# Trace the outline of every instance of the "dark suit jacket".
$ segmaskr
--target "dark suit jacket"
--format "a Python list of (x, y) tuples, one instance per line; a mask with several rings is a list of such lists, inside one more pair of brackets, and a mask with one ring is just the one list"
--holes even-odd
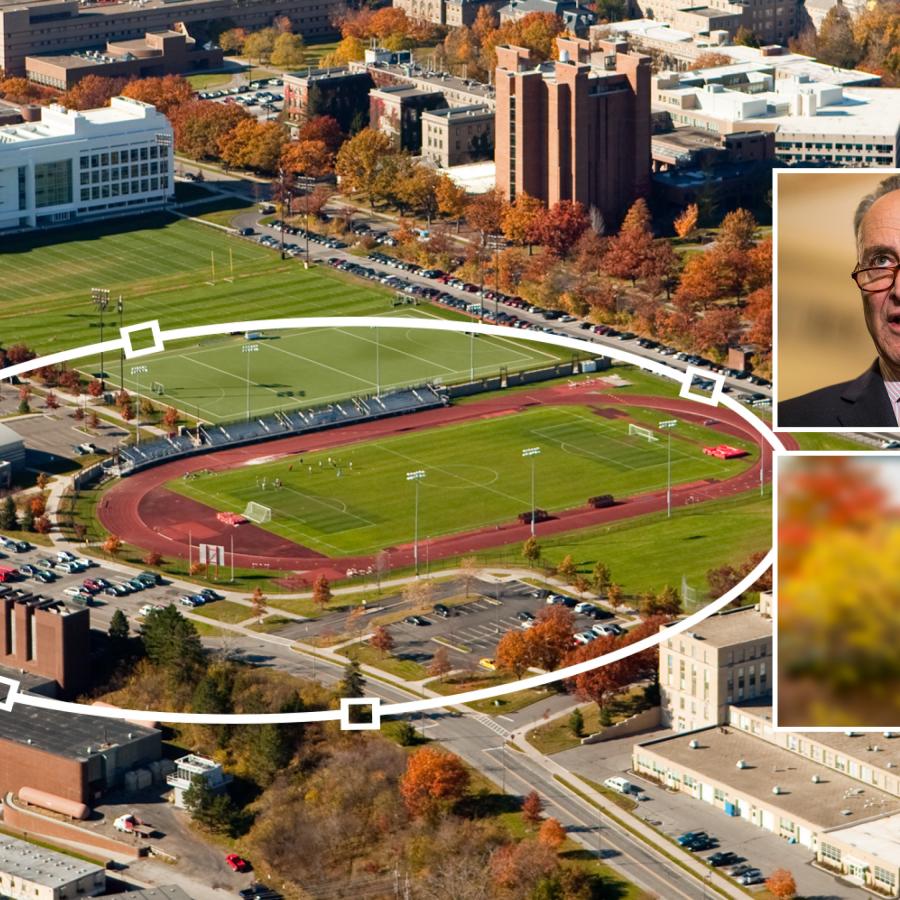
[(850, 427), (854, 428), (897, 427), (897, 420), (880, 372), (877, 358), (872, 366), (855, 380), (826, 387), (780, 403), (778, 407), (778, 428), (805, 427)]

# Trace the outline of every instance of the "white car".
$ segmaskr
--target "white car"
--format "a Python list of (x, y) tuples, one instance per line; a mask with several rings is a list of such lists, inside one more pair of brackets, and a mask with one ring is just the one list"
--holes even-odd
[(61, 571), (67, 574), (76, 574), (85, 571), (86, 567), (76, 561), (62, 561), (57, 564), (57, 568)]
[(593, 632), (589, 631), (578, 633), (576, 633), (573, 638), (576, 644), (585, 645), (594, 640), (596, 636)]
[(73, 561), (76, 559), (75, 555), (68, 551), (64, 550), (58, 551), (56, 556), (58, 561)]
[(82, 589), (79, 587), (68, 587), (63, 590), (63, 595), (73, 597), (78, 596), (82, 593)]
[(591, 611), (595, 609), (594, 603), (586, 602), (579, 602), (574, 609), (576, 613), (586, 613)]
[(145, 617), (150, 613), (155, 610), (161, 610), (165, 608), (161, 606), (156, 604), (146, 604), (140, 608), (139, 615)]

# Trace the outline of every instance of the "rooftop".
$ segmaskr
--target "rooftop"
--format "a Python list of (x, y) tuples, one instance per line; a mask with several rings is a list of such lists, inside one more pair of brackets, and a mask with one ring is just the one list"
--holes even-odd
[(374, 61), (376, 62), (355, 62), (350, 64), (351, 71), (357, 73), (364, 70), (370, 70), (374, 72), (383, 72), (399, 78), (427, 84), (442, 92), (452, 91), (461, 92), (491, 100), (494, 96), (494, 90), (491, 85), (472, 79), (466, 79), (429, 69), (417, 64), (392, 64)]
[(820, 837), (820, 843), (833, 837), (848, 845), (884, 860), (900, 860), (900, 815), (893, 815), (884, 818), (836, 829)]
[[(894, 797), (790, 751), (731, 727), (716, 727), (649, 741), (636, 747), (635, 754), (644, 748), (655, 753), (674, 766), (696, 772), (702, 781), (715, 783), (781, 810), (795, 819), (801, 819), (820, 829), (829, 829), (875, 817), (900, 814), (900, 798)], [(690, 747), (695, 740), (699, 746)]]
[[(0, 421), (0, 447), (5, 446), (11, 443), (22, 442), (23, 438), (11, 428)], [(7, 126), (10, 127), (18, 127), (16, 126)]]
[(771, 638), (773, 627), (772, 619), (761, 614), (755, 607), (747, 606), (709, 616), (691, 630), (675, 636), (671, 640), (693, 639), (717, 647), (724, 647), (756, 641), (767, 638)]
[(59, 889), (79, 879), (100, 874), (105, 878), (105, 870), (100, 866), (5, 835), (0, 835), (0, 872), (52, 889)]
[(110, 718), (88, 715), (73, 715), (58, 710), (26, 706), (16, 702), (10, 711), (0, 713), (0, 739), (23, 745), (28, 745), (55, 755), (78, 760), (84, 760), (100, 754), (111, 746), (128, 744), (133, 741), (157, 734), (157, 730)]
[(493, 118), (494, 112), (489, 106), (482, 104), (475, 104), (473, 105), (458, 107), (450, 107), (434, 110), (430, 110), (423, 112), (423, 116), (438, 117), (449, 119), (484, 118)]
[(135, 891), (130, 891), (126, 894), (116, 894), (110, 896), (117, 897), (122, 897), (126, 900), (191, 900), (188, 894), (186, 894), (182, 888), (176, 885), (164, 885), (151, 888), (147, 888)]

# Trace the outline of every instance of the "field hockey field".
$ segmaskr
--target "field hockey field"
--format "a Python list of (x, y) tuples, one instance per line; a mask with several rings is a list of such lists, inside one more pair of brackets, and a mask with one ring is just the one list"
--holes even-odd
[[(589, 496), (608, 493), (618, 497), (666, 488), (668, 451), (666, 435), (654, 442), (628, 434), (628, 420), (655, 425), (648, 412), (621, 406), (622, 418), (605, 418), (587, 406), (551, 406), (347, 446), (338, 452), (311, 452), (275, 459), (261, 458), (239, 469), (171, 481), (167, 487), (218, 510), (242, 512), (250, 500), (271, 508), (272, 518), (263, 527), (307, 547), (332, 556), (363, 554), (413, 540), (415, 488), (405, 476), (416, 469), (426, 472), (419, 484), (419, 535), (421, 539), (508, 523), (531, 508), (531, 458), (522, 458), (522, 449), (539, 446), (541, 453), (535, 459), (535, 506), (553, 512), (584, 505)], [(754, 446), (734, 440), (751, 454), (743, 460), (722, 461), (702, 455), (702, 446), (721, 442), (721, 436), (706, 428), (681, 422), (671, 438), (672, 484), (733, 476), (757, 458)]]
[[(460, 334), (410, 329), (365, 329), (333, 328), (271, 333), (248, 344), (242, 336), (220, 336), (143, 358), (140, 374), (133, 374), (130, 364), (123, 369), (127, 389), (211, 422), (228, 421), (280, 410), (325, 403), (353, 395), (374, 394), (402, 386), (465, 381), (470, 377), (496, 376), (503, 366), (511, 371), (554, 364), (560, 359), (548, 348), (511, 338), (476, 337)], [(382, 310), (380, 314), (419, 318), (435, 318), (430, 310), (405, 307), (402, 312)], [(104, 368), (118, 384), (120, 369), (115, 363)], [(86, 362), (86, 370), (99, 370), (99, 360)], [(244, 347), (254, 347), (253, 352), (244, 352)]]

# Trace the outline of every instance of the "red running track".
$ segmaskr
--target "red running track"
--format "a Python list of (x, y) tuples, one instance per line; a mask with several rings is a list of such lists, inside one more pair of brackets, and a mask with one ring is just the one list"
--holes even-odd
[[(197, 470), (227, 470), (257, 459), (316, 452), (388, 436), (513, 413), (537, 405), (577, 404), (594, 407), (601, 416), (616, 417), (618, 403), (639, 406), (701, 424), (713, 418), (721, 434), (759, 442), (759, 434), (731, 410), (706, 408), (689, 400), (648, 396), (617, 396), (589, 381), (574, 386), (565, 385), (491, 397), (485, 400), (252, 445), (203, 454), (157, 466), (124, 479), (107, 493), (97, 513), (106, 530), (127, 542), (165, 556), (187, 558), (190, 546), (202, 543), (225, 545), (228, 564), (233, 540), (234, 565), (308, 573), (310, 579), (321, 572), (331, 579), (345, 578), (348, 569), (365, 569), (374, 563), (374, 556), (328, 557), (249, 523), (235, 528), (219, 521), (213, 508), (168, 490), (165, 483)], [(538, 537), (614, 522), (666, 509), (665, 490), (620, 499), (620, 504), (607, 509), (571, 508), (536, 526)], [(430, 540), (428, 554), (437, 560), (527, 540), (531, 526), (512, 521), (506, 525), (453, 534)], [(672, 506), (677, 507), (733, 495), (759, 485), (759, 461), (724, 481), (710, 480), (672, 486)], [(412, 543), (388, 548), (391, 568), (413, 565)], [(764, 444), (765, 480), (772, 471), (771, 448)], [(796, 447), (786, 434), (781, 438)]]

